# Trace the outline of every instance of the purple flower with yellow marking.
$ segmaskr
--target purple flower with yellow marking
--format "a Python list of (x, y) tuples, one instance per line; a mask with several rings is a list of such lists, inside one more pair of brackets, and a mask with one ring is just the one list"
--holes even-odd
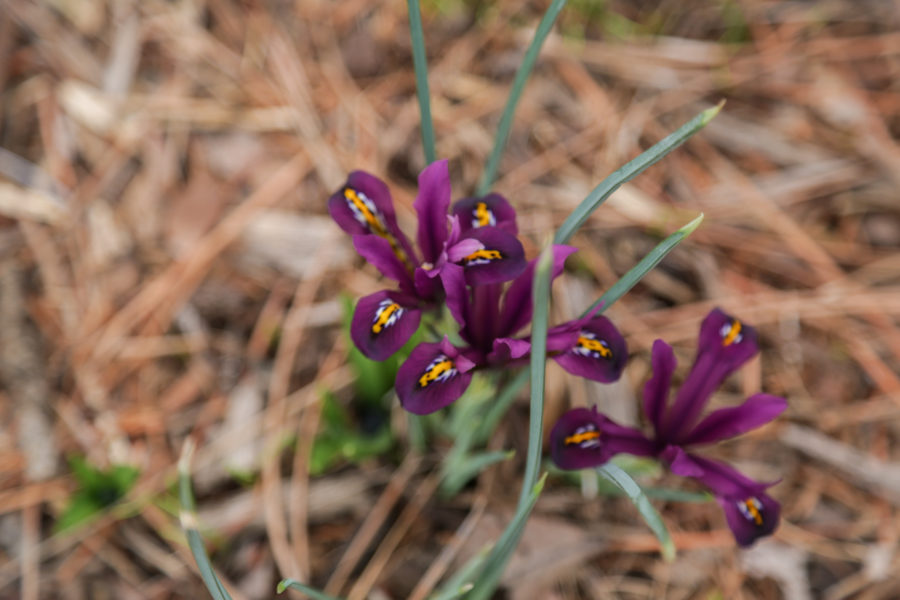
[(419, 190), (414, 205), (418, 217), (417, 250), (399, 227), (390, 193), (386, 185), (377, 177), (361, 171), (351, 172), (346, 183), (329, 199), (328, 208), (334, 220), (343, 230), (352, 235), (355, 249), (385, 276), (398, 282), (399, 290), (381, 291), (361, 299), (355, 309), (351, 327), (351, 338), (363, 354), (375, 360), (384, 360), (402, 347), (418, 328), (423, 310), (439, 307), (445, 296), (440, 276), (446, 266), (460, 267), (469, 285), (492, 284), (514, 279), (525, 267), (524, 250), (515, 236), (515, 214), (507, 201), (497, 194), (460, 201), (450, 214), (451, 191), (447, 161), (437, 161), (424, 169), (418, 178)]
[(644, 387), (643, 410), (653, 429), (653, 435), (647, 436), (635, 428), (619, 426), (597, 411), (581, 408), (567, 412), (556, 424), (551, 434), (551, 454), (555, 463), (563, 469), (578, 469), (602, 465), (615, 454), (622, 453), (659, 458), (676, 474), (697, 479), (712, 491), (723, 508), (727, 522), (740, 546), (750, 545), (758, 538), (773, 533), (779, 519), (780, 505), (765, 492), (773, 483), (761, 483), (748, 478), (729, 465), (692, 454), (690, 448), (722, 441), (757, 428), (771, 421), (784, 411), (787, 405), (785, 399), (767, 394), (755, 394), (739, 405), (715, 410), (701, 418), (710, 396), (727, 377), (758, 352), (757, 335), (753, 328), (715, 308), (701, 324), (697, 356), (673, 403), (667, 402), (676, 362), (672, 348), (661, 340), (655, 340), (652, 351), (653, 374)]
[[(524, 364), (528, 361), (531, 347), (529, 338), (513, 337), (532, 320), (532, 286), (536, 261), (531, 261), (521, 275), (511, 282), (505, 292), (500, 284), (466, 286), (468, 277), (463, 268), (456, 264), (447, 265), (441, 275), (448, 307), (461, 327), (460, 336), (467, 346), (456, 349), (446, 341), (442, 347), (435, 344), (420, 344), (398, 372), (396, 389), (401, 402), (406, 409), (419, 414), (430, 413), (450, 404), (463, 394), (470, 380), (472, 370)], [(627, 360), (627, 350), (624, 339), (609, 319), (598, 315), (589, 315), (552, 328), (548, 332), (547, 348), (549, 356), (571, 373), (605, 383), (617, 381)], [(464, 361), (464, 365), (433, 385), (417, 385), (435, 364), (441, 365), (446, 360)], [(565, 259), (576, 249), (566, 246), (555, 246), (552, 273), (553, 279), (562, 272)], [(451, 357), (448, 348), (452, 348), (458, 360)]]

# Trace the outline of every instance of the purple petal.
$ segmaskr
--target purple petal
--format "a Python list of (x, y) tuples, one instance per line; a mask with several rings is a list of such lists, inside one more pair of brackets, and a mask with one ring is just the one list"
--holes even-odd
[(469, 299), (469, 292), (465, 282), (464, 268), (454, 264), (447, 264), (442, 270), (440, 274), (441, 279), (446, 295), (446, 302), (451, 314), (460, 326), (465, 328), (470, 319), (471, 307)]
[(418, 223), (417, 238), (419, 247), (423, 254), (425, 262), (433, 264), (437, 262), (448, 236), (447, 217), (451, 199), (451, 189), (449, 177), (448, 162), (444, 159), (428, 165), (418, 176), (419, 191), (413, 205), (418, 215)]
[(751, 545), (759, 538), (772, 534), (779, 524), (780, 516), (780, 504), (766, 493), (756, 492), (749, 492), (745, 495), (734, 497), (716, 497), (725, 514), (727, 523), (733, 534), (738, 545), (742, 547), (747, 547)]
[(605, 463), (614, 455), (620, 453), (628, 453), (640, 456), (653, 456), (653, 444), (640, 431), (615, 424), (595, 409), (577, 408), (566, 412), (555, 424), (550, 435), (551, 456), (554, 463), (562, 469), (573, 470), (599, 466)]
[(681, 440), (697, 421), (711, 395), (726, 377), (748, 360), (758, 351), (756, 330), (718, 309), (714, 309), (703, 321), (700, 332), (697, 356), (690, 372), (683, 383), (666, 418), (666, 434), (669, 440)]
[(657, 437), (663, 442), (668, 441), (663, 438), (663, 424), (672, 376), (677, 364), (672, 348), (662, 340), (657, 339), (653, 344), (651, 361), (653, 376), (646, 382), (643, 393), (643, 408), (645, 415), (655, 430)]
[(414, 292), (414, 286), (410, 271), (395, 251), (391, 244), (387, 239), (374, 235), (353, 235), (354, 247), (361, 256), (373, 265), (385, 276), (399, 282), (401, 288), (408, 292)]
[(604, 383), (610, 383), (618, 380), (627, 361), (627, 347), (624, 339), (609, 319), (603, 316), (597, 316), (581, 326), (574, 344), (567, 350), (552, 357), (565, 370), (573, 374)]
[[(534, 272), (537, 258), (529, 262), (524, 272), (512, 282), (505, 295), (501, 315), (501, 321), (498, 331), (505, 336), (511, 336), (531, 322), (533, 306), (532, 291)], [(577, 248), (561, 245), (553, 245), (553, 263), (551, 280), (559, 276), (563, 271), (565, 260), (578, 249)]]
[(711, 490), (724, 510), (727, 522), (739, 545), (748, 546), (760, 537), (771, 534), (778, 525), (781, 506), (764, 491), (773, 483), (762, 483), (748, 478), (732, 467), (721, 462), (686, 453), (680, 448), (670, 445), (663, 454), (663, 459), (668, 462), (673, 473), (697, 479)]
[(415, 347), (409, 357), (398, 370), (395, 384), (395, 388), (402, 406), (410, 412), (417, 414), (429, 414), (447, 406), (462, 396), (471, 382), (473, 363), (445, 341), (440, 343), (422, 343)]
[[(523, 272), (526, 266), (522, 244), (515, 236), (495, 227), (486, 227), (470, 231), (467, 238), (458, 242), (469, 244), (468, 239), (475, 239), (481, 244), (475, 251), (461, 257), (455, 262), (464, 267), (467, 285), (479, 285), (491, 283), (498, 283), (514, 279)], [(448, 255), (456, 254), (454, 247), (448, 250)]]
[(501, 365), (526, 356), (529, 354), (531, 346), (530, 342), (526, 340), (510, 338), (498, 338), (493, 341), (493, 349), (487, 357), (488, 362), (492, 365)]
[(787, 408), (786, 399), (766, 394), (755, 394), (739, 405), (716, 410), (707, 415), (685, 438), (681, 443), (688, 445), (712, 443), (733, 437), (757, 428), (773, 420)]
[(421, 299), (425, 301), (434, 301), (439, 299), (442, 288), (440, 277), (439, 279), (440, 271), (435, 269), (429, 270), (422, 267), (417, 267), (414, 272), (413, 278), (416, 295)]
[(514, 235), (518, 233), (515, 210), (503, 196), (492, 193), (480, 198), (468, 198), (457, 201), (452, 207), (452, 214), (459, 217), (463, 232), (487, 226), (496, 226)]
[(344, 231), (351, 235), (366, 234), (374, 234), (387, 239), (400, 248), (412, 261), (416, 258), (408, 240), (398, 226), (390, 193), (385, 183), (376, 177), (363, 171), (355, 171), (350, 174), (346, 183), (329, 198), (328, 207), (331, 216)]
[(386, 359), (400, 349), (412, 336), (418, 328), (421, 314), (410, 299), (399, 293), (386, 291), (380, 291), (361, 299), (357, 304), (351, 324), (351, 337), (359, 350), (370, 359), (381, 361)]

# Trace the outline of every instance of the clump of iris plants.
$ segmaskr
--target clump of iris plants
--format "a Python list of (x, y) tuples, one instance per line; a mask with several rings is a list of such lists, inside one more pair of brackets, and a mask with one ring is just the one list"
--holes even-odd
[[(575, 232), (612, 193), (694, 135), (718, 113), (722, 105), (707, 109), (603, 180), (562, 223), (538, 257), (528, 261), (518, 234), (515, 207), (492, 187), (517, 104), (538, 54), (566, 0), (552, 0), (517, 72), (482, 179), (473, 195), (453, 201), (447, 160), (437, 160), (431, 116), (422, 27), (418, 1), (408, 1), (425, 167), (418, 178), (416, 235), (408, 236), (399, 226), (388, 186), (375, 175), (354, 170), (328, 200), (328, 209), (335, 222), (351, 237), (357, 252), (392, 284), (357, 301), (350, 326), (351, 339), (363, 355), (380, 362), (401, 351), (419, 330), (427, 339), (414, 347), (398, 369), (393, 388), (402, 407), (415, 415), (450, 413), (458, 421), (475, 414), (463, 406), (469, 389), (474, 387), (476, 375), (519, 370), (530, 382), (529, 427), (522, 486), (515, 513), (495, 545), (447, 579), (434, 598), (491, 598), (546, 481), (541, 475), (545, 365), (550, 358), (570, 374), (607, 384), (620, 380), (629, 354), (624, 337), (603, 313), (693, 231), (703, 219), (701, 215), (663, 240), (577, 318), (551, 327), (548, 321), (551, 284), (577, 249), (568, 244)], [(676, 549), (662, 520), (637, 482), (609, 460), (622, 453), (657, 460), (675, 474), (697, 480), (715, 496), (738, 545), (747, 546), (776, 530), (781, 506), (766, 491), (774, 482), (757, 482), (724, 463), (695, 453), (698, 448), (745, 433), (774, 419), (787, 407), (784, 399), (760, 393), (738, 405), (703, 413), (709, 399), (725, 379), (759, 351), (755, 328), (717, 309), (708, 314), (700, 329), (696, 359), (673, 400), (668, 401), (676, 364), (673, 349), (660, 339), (652, 345), (652, 375), (643, 390), (643, 411), (650, 431), (617, 424), (594, 407), (570, 409), (553, 427), (550, 441), (552, 462), (566, 470), (594, 469), (628, 495), (660, 542), (663, 556), (670, 559)], [(179, 468), (184, 528), (206, 584), (214, 598), (229, 598), (210, 565), (196, 528), (186, 455)], [(459, 433), (451, 456), (460, 457), (488, 425), (495, 426), (506, 407), (525, 377), (486, 377), (498, 405)], [(277, 590), (295, 589), (319, 600), (335, 600), (305, 583), (285, 578)], [(507, 454), (481, 454), (460, 470), (465, 477)], [(458, 486), (462, 476), (444, 472)]]

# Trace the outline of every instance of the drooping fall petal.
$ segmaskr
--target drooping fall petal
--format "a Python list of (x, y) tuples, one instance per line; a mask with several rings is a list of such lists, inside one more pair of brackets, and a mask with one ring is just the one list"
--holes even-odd
[[(513, 279), (520, 275), (526, 267), (523, 246), (515, 236), (495, 227), (487, 227), (472, 230), (458, 244), (465, 244), (465, 253), (458, 251), (458, 246), (448, 249), (448, 255), (451, 261), (462, 266), (465, 271), (466, 283), (471, 286), (505, 282)], [(478, 246), (472, 246), (470, 240), (477, 240)]]
[[(551, 357), (569, 373), (604, 383), (611, 383), (619, 379), (627, 361), (627, 347), (624, 339), (609, 319), (603, 316), (597, 316), (579, 324), (574, 342), (570, 347)], [(566, 324), (559, 328), (564, 329)]]
[(414, 300), (396, 292), (380, 291), (361, 299), (357, 304), (351, 324), (351, 337), (355, 345), (364, 355), (373, 360), (385, 360), (401, 348), (412, 336), (419, 327), (421, 312), (415, 306)]
[(452, 214), (459, 217), (463, 232), (483, 227), (496, 226), (514, 235), (518, 233), (516, 221), (516, 212), (504, 197), (494, 192), (483, 197), (475, 198), (468, 198), (457, 201), (452, 208)]
[(577, 408), (564, 413), (554, 426), (550, 435), (551, 458), (556, 465), (563, 469), (572, 470), (601, 466), (617, 453), (628, 453), (641, 456), (651, 456), (653, 452), (653, 444), (640, 431), (616, 424), (595, 409)]
[(474, 364), (450, 345), (446, 339), (441, 343), (422, 343), (415, 347), (409, 357), (398, 370), (395, 387), (402, 406), (407, 410), (416, 414), (429, 414), (449, 405), (462, 396), (471, 381)]

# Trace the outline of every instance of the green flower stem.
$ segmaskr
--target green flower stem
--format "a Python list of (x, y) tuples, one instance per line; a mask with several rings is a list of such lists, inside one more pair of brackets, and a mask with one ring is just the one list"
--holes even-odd
[(431, 164), (436, 160), (435, 137), (430, 105), (427, 62), (419, 1), (415, 0), (407, 0), (411, 40), (418, 101), (420, 111), (421, 133), (426, 164)]
[(543, 17), (531, 42), (516, 74), (508, 100), (501, 117), (493, 148), (477, 191), (478, 197), (487, 194), (495, 179), (501, 156), (508, 138), (514, 113), (517, 105), (540, 51), (541, 47), (560, 12), (566, 4), (566, 0), (553, 0)]
[(624, 183), (630, 180), (658, 161), (683, 143), (706, 125), (711, 119), (715, 117), (724, 105), (724, 101), (716, 106), (703, 111), (674, 132), (628, 163), (615, 171), (596, 187), (576, 208), (559, 228), (553, 242), (561, 245), (567, 243), (575, 232), (600, 205), (617, 189)]
[(593, 304), (581, 316), (585, 316), (599, 306), (599, 312), (603, 312), (632, 288), (672, 250), (693, 232), (700, 224), (704, 217), (703, 212), (699, 216), (673, 233), (661, 242), (649, 253), (612, 286)]

